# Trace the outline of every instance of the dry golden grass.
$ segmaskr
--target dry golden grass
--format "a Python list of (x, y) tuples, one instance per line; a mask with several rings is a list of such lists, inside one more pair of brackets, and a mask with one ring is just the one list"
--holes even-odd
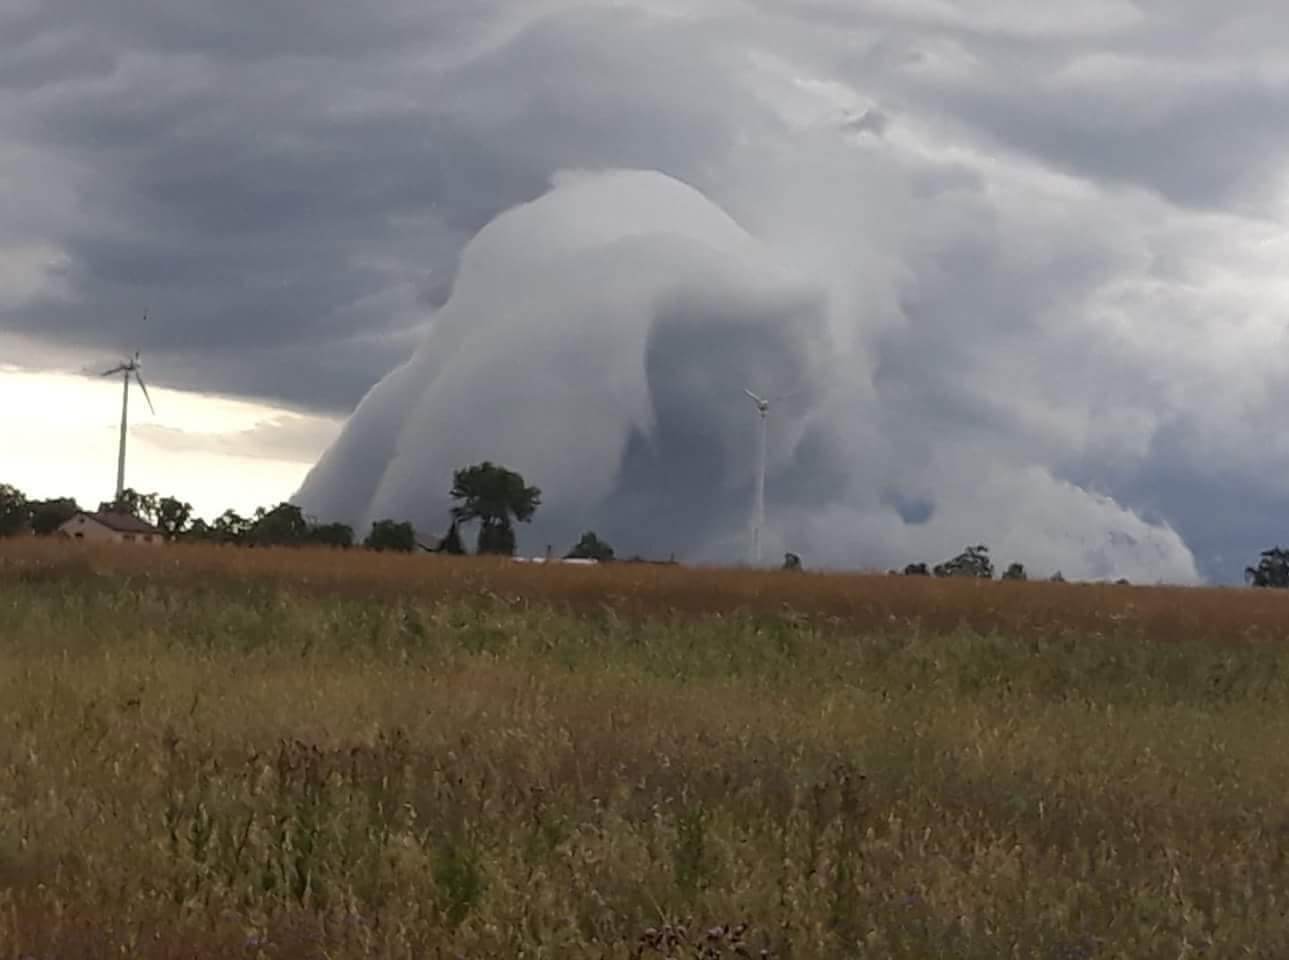
[(1289, 638), (1289, 598), (1279, 591), (1100, 584), (1018, 583), (888, 576), (883, 574), (803, 574), (659, 565), (618, 564), (595, 567), (528, 565), (478, 558), (450, 558), (329, 550), (257, 550), (196, 546), (160, 549), (76, 548), (63, 543), (30, 539), (0, 544), (0, 570), (15, 576), (59, 576), (68, 571), (151, 579), (176, 585), (213, 578), (278, 583), (300, 592), (431, 599), (478, 597), (536, 604), (578, 614), (609, 612), (638, 619), (753, 614), (800, 619), (819, 629), (886, 630), (893, 622), (935, 632), (964, 627), (979, 632), (998, 630), (1016, 634), (1059, 632), (1165, 640), (1209, 638), (1232, 642)]
[(1288, 955), (1289, 646), (1279, 643), (1289, 619), (1285, 598), (1253, 592), (930, 582), (908, 578), (799, 576), (656, 568), (571, 569), (345, 554), (201, 549), (88, 551), (28, 543), (0, 549), (0, 957), (760, 957), (1166, 958)]

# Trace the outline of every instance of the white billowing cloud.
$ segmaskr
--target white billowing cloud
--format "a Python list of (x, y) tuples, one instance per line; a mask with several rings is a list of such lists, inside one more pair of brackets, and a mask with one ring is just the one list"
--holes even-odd
[[(821, 328), (817, 291), (807, 288), (730, 218), (692, 189), (654, 172), (622, 172), (611, 175), (565, 174), (550, 196), (502, 215), (467, 246), (452, 297), (438, 313), (415, 356), (374, 389), (355, 413), (346, 432), (306, 482), (299, 499), (317, 513), (353, 516), (363, 525), (386, 515), (414, 515), (423, 521), (446, 515), (446, 491), (429, 488), (429, 477), (448, 477), (456, 466), (489, 458), (517, 464), (546, 491), (544, 511), (577, 515), (611, 499), (632, 430), (648, 437), (658, 426), (649, 355), (662, 326), (714, 329), (737, 340), (744, 328), (777, 338), (793, 338), (810, 325)], [(720, 386), (712, 370), (675, 365), (660, 375), (674, 378), (675, 400), (692, 399), (695, 423)], [(766, 374), (781, 358), (763, 354), (754, 358)], [(782, 345), (795, 350), (799, 341), (783, 339)]]
[[(1031, 574), (1047, 575), (1057, 570), (1070, 579), (1128, 579), (1137, 583), (1194, 583), (1199, 579), (1194, 559), (1182, 539), (1169, 527), (1150, 524), (1104, 495), (1098, 495), (1056, 478), (1041, 466), (985, 464), (970, 484), (942, 482), (929, 484), (940, 499), (927, 522), (910, 526), (896, 511), (879, 505), (868, 508), (835, 505), (824, 510), (800, 509), (791, 512), (770, 539), (772, 549), (793, 549), (801, 541), (814, 546), (816, 564), (846, 568), (866, 562), (873, 567), (899, 567), (906, 563), (947, 558), (945, 544), (969, 545), (985, 541), (1000, 573), (1010, 562), (1022, 562)], [(794, 531), (790, 539), (782, 534), (784, 528)], [(978, 535), (987, 527), (990, 536)]]
[[(631, 552), (643, 545), (701, 562), (728, 562), (745, 557), (755, 415), (740, 388), (798, 388), (774, 410), (768, 542), (834, 567), (901, 562), (954, 543), (974, 543), (986, 536), (1010, 558), (1084, 577), (1198, 578), (1191, 554), (1173, 530), (1148, 524), (1111, 500), (1058, 480), (1040, 465), (986, 453), (953, 437), (931, 452), (925, 471), (906, 471), (910, 455), (898, 422), (884, 422), (873, 374), (871, 339), (902, 320), (885, 314), (893, 304), (859, 294), (867, 277), (841, 273), (844, 262), (862, 265), (870, 253), (853, 244), (832, 252), (808, 246), (829, 232), (825, 221), (811, 235), (797, 233), (804, 220), (772, 212), (761, 221), (771, 235), (756, 238), (696, 190), (653, 171), (611, 171), (562, 175), (545, 197), (501, 215), (467, 246), (451, 299), (437, 312), (416, 354), (370, 393), (296, 498), (310, 511), (366, 524), (384, 517), (409, 517), (423, 526), (445, 522), (451, 470), (486, 458), (513, 466), (545, 491), (531, 542), (569, 543), (592, 526)], [(833, 185), (809, 184), (800, 191), (798, 214), (823, 216), (812, 195), (854, 214), (872, 197), (843, 201)], [(910, 525), (885, 494), (904, 487), (927, 501), (930, 517)]]

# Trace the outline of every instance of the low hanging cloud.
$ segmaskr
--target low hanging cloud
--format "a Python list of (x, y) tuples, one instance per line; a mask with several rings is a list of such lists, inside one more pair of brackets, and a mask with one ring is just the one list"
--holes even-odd
[[(523, 541), (537, 550), (594, 527), (624, 550), (729, 560), (744, 554), (756, 423), (742, 387), (792, 394), (773, 410), (768, 495), (773, 548), (798, 549), (812, 564), (886, 566), (945, 557), (980, 540), (1038, 570), (1145, 580), (1236, 579), (1261, 549), (1283, 539), (1289, 442), (1280, 425), (1289, 390), (1286, 167), (1289, 27), (1277, 7), (1261, 0), (1096, 0), (1073, 11), (1008, 0), (685, 0), (481, 0), (468, 4), (420, 0), (137, 3), (126, 9), (89, 0), (0, 4), (0, 164), (7, 174), (0, 241), (0, 359), (31, 368), (142, 349), (157, 384), (259, 399), (330, 416), (363, 408), (300, 495), (355, 522), (386, 509), (441, 526), (450, 471), (475, 452), (507, 462), (546, 487), (548, 503)], [(605, 210), (643, 225), (584, 228), (577, 191), (593, 191)]]
[[(814, 273), (772, 241), (755, 238), (698, 191), (652, 171), (616, 171), (560, 177), (549, 195), (500, 216), (466, 247), (454, 290), (412, 358), (371, 391), (296, 498), (316, 515), (345, 517), (364, 526), (384, 517), (409, 517), (423, 527), (443, 522), (450, 506), (444, 481), (455, 467), (489, 458), (515, 466), (544, 490), (544, 503), (529, 540), (565, 546), (590, 527), (624, 550), (713, 562), (745, 556), (757, 420), (743, 386), (769, 394), (791, 387), (785, 403), (772, 403), (767, 542), (832, 567), (907, 560), (952, 543), (989, 539), (1009, 556), (1082, 577), (1197, 578), (1192, 556), (1178, 536), (1015, 456), (1009, 460), (948, 438), (931, 450), (910, 449), (872, 379), (865, 314), (838, 310), (827, 274)], [(928, 506), (914, 518), (883, 500), (887, 491), (916, 493)], [(921, 471), (908, 466), (922, 454), (929, 458)]]

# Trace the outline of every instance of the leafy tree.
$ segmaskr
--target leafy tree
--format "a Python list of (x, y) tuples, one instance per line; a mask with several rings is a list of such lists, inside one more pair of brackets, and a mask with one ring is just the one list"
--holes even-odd
[(930, 576), (931, 573), (926, 563), (912, 563), (905, 566), (903, 571), (903, 575), (908, 576)]
[(165, 535), (169, 539), (177, 539), (186, 532), (192, 515), (193, 509), (192, 505), (169, 496), (157, 500), (155, 515), (155, 524)]
[(1246, 581), (1256, 588), (1275, 588), (1282, 589), (1289, 588), (1289, 550), (1277, 546), (1262, 552), (1257, 567), (1246, 567), (1245, 574)]
[(1023, 564), (1018, 562), (1014, 562), (1008, 566), (1001, 579), (1005, 580), (1020, 581), (1024, 581), (1028, 579), (1026, 570)]
[(782, 569), (786, 571), (800, 571), (803, 569), (801, 559), (799, 555), (793, 552), (786, 552), (784, 556), (784, 561)]
[(566, 556), (566, 559), (589, 559), (601, 562), (610, 562), (615, 558), (614, 549), (606, 542), (602, 540), (592, 530), (583, 534), (578, 542)]
[(56, 498), (29, 502), (31, 526), (34, 533), (40, 536), (48, 536), (57, 532), (60, 527), (80, 511), (80, 507), (76, 500), (71, 498)]
[(984, 545), (968, 546), (963, 552), (953, 559), (937, 565), (933, 571), (936, 577), (968, 577), (984, 579), (992, 579), (994, 572), (993, 566), (988, 554), (988, 547)]
[(332, 522), (332, 523), (312, 525), (307, 534), (307, 541), (312, 544), (342, 549), (349, 549), (354, 545), (355, 537), (352, 527), (345, 524)]
[(228, 509), (216, 519), (211, 527), (213, 538), (219, 542), (235, 544), (244, 542), (249, 536), (254, 522), (243, 517), (232, 509)]
[(0, 537), (11, 537), (27, 532), (31, 524), (31, 508), (25, 495), (15, 487), (5, 484), (0, 484)]
[(516, 537), (512, 526), (499, 524), (491, 525), (484, 524), (480, 529), (477, 541), (477, 553), (481, 555), (513, 556), (516, 549)]
[(398, 522), (387, 519), (375, 522), (369, 534), (364, 542), (364, 546), (371, 550), (410, 553), (416, 549), (416, 536), (413, 524), (406, 522)]
[(249, 530), (249, 541), (256, 546), (297, 546), (306, 542), (310, 529), (310, 524), (299, 506), (284, 502), (268, 510), (262, 507), (257, 509), (254, 522)]
[(1050, 582), (1057, 583), (1065, 583), (1066, 581), (1061, 571), (1058, 570), (1049, 578)]
[(529, 522), (542, 501), (540, 488), (526, 485), (521, 475), (502, 466), (486, 461), (479, 464), (455, 471), (450, 496), (458, 503), (452, 509), (452, 517), (461, 524), (479, 520), (478, 549), (479, 554), (512, 555), (516, 546), (512, 521)]
[(461, 538), (457, 521), (453, 518), (447, 533), (438, 545), (435, 552), (458, 556), (465, 555), (466, 551)]
[(158, 520), (159, 500), (157, 494), (142, 494), (131, 488), (125, 488), (115, 500), (102, 502), (99, 506), (99, 511), (124, 514), (134, 517), (150, 524), (157, 525)]

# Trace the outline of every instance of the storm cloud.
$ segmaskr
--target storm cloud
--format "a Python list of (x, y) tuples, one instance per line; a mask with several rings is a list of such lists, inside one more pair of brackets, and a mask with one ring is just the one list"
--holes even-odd
[[(439, 523), (455, 458), (490, 455), (543, 482), (549, 501), (524, 543), (561, 545), (592, 524), (623, 549), (730, 560), (743, 552), (755, 422), (741, 388), (800, 393), (776, 412), (768, 503), (775, 541), (822, 565), (886, 565), (945, 557), (970, 542), (1066, 575), (1231, 579), (1280, 533), (1289, 445), (1276, 434), (1286, 388), (1285, 176), (1289, 30), (1273, 3), (1101, 0), (1071, 9), (994, 0), (943, 2), (720, 0), (684, 3), (438, 2), (109, 4), (54, 0), (0, 4), (0, 171), (0, 346), (9, 361), (142, 348), (159, 383), (260, 398), (311, 411), (359, 412), (300, 495), (355, 522), (385, 510)], [(652, 231), (601, 234), (531, 277), (521, 269), (553, 229), (583, 235), (575, 192), (594, 183), (605, 209), (634, 212), (637, 191), (664, 193)], [(545, 420), (530, 401), (563, 385), (582, 396)], [(693, 219), (725, 219), (737, 239), (713, 240)]]
[[(862, 335), (846, 326), (850, 313), (834, 314), (826, 274), (812, 276), (771, 243), (753, 238), (696, 191), (658, 173), (620, 171), (563, 178), (547, 197), (498, 217), (466, 248), (456, 289), (412, 359), (375, 388), (304, 485), (298, 500), (314, 514), (357, 518), (362, 527), (384, 517), (410, 516), (424, 526), (448, 515), (446, 491), (426, 489), (426, 479), (493, 456), (518, 465), (547, 493), (532, 537), (564, 544), (586, 527), (636, 551), (675, 552), (691, 560), (726, 561), (745, 551), (756, 422), (740, 385), (795, 385), (786, 404), (773, 403), (768, 544), (805, 551), (821, 564), (853, 564), (862, 553), (900, 556), (988, 528), (996, 544), (1034, 564), (1065, 563), (1076, 576), (1196, 577), (1190, 553), (1172, 530), (1146, 524), (1111, 501), (1058, 481), (1042, 468), (950, 439), (927, 449), (918, 437), (909, 452), (897, 424), (884, 424), (876, 411), (892, 407), (858, 372), (870, 364)], [(942, 509), (913, 521), (881, 502), (880, 492), (917, 485)], [(909, 458), (928, 458), (916, 472), (902, 469)]]

